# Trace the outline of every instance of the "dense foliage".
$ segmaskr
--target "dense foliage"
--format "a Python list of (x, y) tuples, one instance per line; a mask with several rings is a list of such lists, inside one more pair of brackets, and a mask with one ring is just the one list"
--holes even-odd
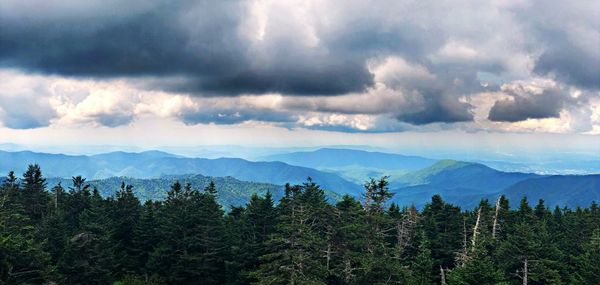
[(218, 203), (219, 188), (211, 182), (202, 191), (189, 184), (173, 183), (164, 200), (140, 202), (134, 193), (133, 186), (122, 183), (113, 197), (105, 198), (82, 177), (73, 177), (71, 185), (58, 185), (49, 190), (39, 167), (32, 164), (19, 180), (11, 171), (0, 187), (0, 284), (35, 284), (52, 282), (58, 284), (439, 284), (600, 284), (600, 208), (593, 202), (589, 208), (549, 210), (541, 200), (532, 208), (525, 198), (515, 207), (511, 208), (508, 200), (502, 197), (491, 203), (484, 199), (473, 211), (465, 211), (444, 201), (437, 195), (420, 211), (413, 207), (401, 208), (388, 202), (392, 196), (386, 177), (367, 181), (363, 195), (359, 200), (346, 195), (334, 205), (327, 202), (324, 191), (310, 179), (300, 185), (286, 185), (284, 195), (277, 203), (269, 193), (262, 196), (253, 195), (246, 206), (232, 208), (226, 213)]
[[(145, 179), (126, 177), (114, 177), (87, 181), (90, 186), (97, 188), (102, 197), (114, 196), (123, 182), (133, 187), (136, 197), (143, 203), (148, 200), (162, 200), (166, 199), (168, 191), (173, 183), (177, 181), (184, 185), (189, 183), (194, 188), (203, 189), (213, 182), (219, 190), (218, 203), (227, 207), (244, 205), (251, 197), (254, 192), (263, 197), (267, 192), (271, 192), (274, 197), (280, 198), (283, 193), (283, 186), (257, 182), (241, 181), (232, 177), (212, 177), (200, 175), (171, 175), (158, 178)], [(47, 178), (48, 187), (51, 188), (59, 183), (66, 185), (71, 183), (70, 179), (54, 178)]]

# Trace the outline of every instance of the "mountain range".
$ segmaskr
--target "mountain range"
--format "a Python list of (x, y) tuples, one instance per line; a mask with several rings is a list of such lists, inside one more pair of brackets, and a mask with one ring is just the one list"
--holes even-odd
[(0, 151), (0, 172), (5, 173), (12, 170), (18, 173), (25, 171), (28, 164), (36, 163), (40, 165), (46, 177), (68, 178), (78, 175), (92, 179), (102, 179), (112, 177), (156, 178), (166, 175), (200, 174), (208, 176), (221, 177), (230, 176), (240, 180), (283, 185), (287, 183), (295, 184), (304, 182), (309, 177), (318, 182), (323, 188), (334, 190), (339, 193), (357, 195), (361, 189), (360, 185), (348, 181), (335, 174), (321, 171), (310, 168), (290, 165), (282, 162), (256, 162), (235, 158), (225, 158), (211, 159), (182, 157), (162, 152), (152, 151), (137, 153), (117, 152), (88, 156), (73, 156), (69, 155), (40, 153), (26, 151), (16, 152), (10, 152)]
[(600, 175), (541, 175), (529, 173), (500, 171), (479, 163), (449, 160), (435, 160), (421, 157), (356, 150), (327, 148), (309, 152), (293, 152), (262, 157), (262, 161), (252, 161), (236, 158), (221, 158), (213, 159), (184, 157), (157, 151), (136, 153), (118, 152), (87, 156), (38, 153), (26, 151), (14, 152), (0, 151), (0, 172), (5, 173), (12, 169), (19, 173), (25, 170), (28, 164), (39, 163), (45, 176), (67, 179), (75, 175), (81, 175), (94, 181), (99, 188), (117, 189), (122, 180), (135, 187), (143, 199), (160, 199), (175, 179), (192, 181), (201, 188), (212, 178), (223, 189), (222, 204), (242, 205), (253, 192), (264, 193), (268, 190), (278, 196), (285, 183), (295, 184), (304, 182), (308, 176), (328, 191), (328, 196), (334, 199), (346, 194), (359, 197), (362, 190), (362, 182), (370, 176), (390, 175), (390, 189), (395, 194), (392, 201), (402, 205), (413, 204), (420, 208), (435, 194), (441, 194), (444, 199), (461, 206), (471, 208), (477, 205), (481, 199), (495, 200), (499, 195), (506, 195), (514, 204), (525, 195), (531, 200), (544, 199), (549, 206), (587, 206), (593, 201), (600, 201)]
[(399, 170), (417, 170), (434, 164), (436, 160), (426, 158), (417, 156), (407, 156), (398, 154), (368, 151), (349, 149), (322, 148), (314, 151), (298, 152), (279, 154), (262, 157), (261, 160), (266, 161), (279, 161), (294, 165), (302, 166), (319, 169), (347, 167), (352, 166), (366, 168)]

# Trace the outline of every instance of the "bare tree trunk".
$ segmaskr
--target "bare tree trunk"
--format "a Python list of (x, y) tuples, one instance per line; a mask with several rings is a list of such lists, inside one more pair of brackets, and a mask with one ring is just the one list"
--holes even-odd
[(443, 285), (446, 285), (445, 271), (444, 270), (440, 264), (440, 271), (441, 283), (439, 284)]
[(464, 218), (463, 221), (463, 252), (466, 252), (467, 248), (467, 237), (466, 222), (466, 218)]
[(463, 218), (463, 244), (461, 250), (457, 253), (456, 258), (457, 265), (462, 268), (466, 263), (468, 258), (467, 245), (467, 237), (466, 222), (466, 218)]
[(496, 202), (495, 208), (495, 212), (493, 221), (492, 236), (493, 239), (496, 239), (496, 235), (498, 226), (498, 218), (500, 206), (500, 197), (499, 197)]
[(523, 266), (523, 272), (522, 283), (523, 285), (527, 285), (528, 283), (528, 260), (529, 259), (525, 258)]
[(55, 194), (54, 197), (54, 202), (55, 210), (59, 209), (58, 208), (58, 198), (59, 192), (58, 190), (53, 194)]
[(476, 245), (476, 240), (478, 233), (478, 229), (480, 224), (481, 212), (481, 206), (478, 210), (476, 222), (473, 230), (472, 243), (472, 250), (474, 250)]
[(326, 264), (327, 272), (329, 272), (330, 268), (331, 252), (331, 243), (328, 243), (327, 247), (326, 256)]

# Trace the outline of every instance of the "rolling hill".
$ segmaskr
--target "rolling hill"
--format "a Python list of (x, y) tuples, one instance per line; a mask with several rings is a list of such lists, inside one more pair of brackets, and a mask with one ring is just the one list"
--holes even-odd
[(476, 207), (481, 199), (494, 200), (501, 195), (506, 195), (514, 206), (524, 195), (533, 203), (539, 199), (544, 199), (549, 206), (587, 206), (593, 201), (600, 201), (600, 175), (566, 175), (544, 176), (526, 173), (498, 171), (481, 164), (447, 160), (443, 160), (427, 168), (407, 174), (398, 179), (403, 184), (393, 190), (395, 194), (392, 201), (402, 205), (414, 204), (418, 207), (423, 207), (433, 194), (440, 194), (447, 201), (465, 208), (471, 208)]
[[(81, 175), (94, 181), (102, 191), (116, 191), (122, 180), (137, 187), (141, 199), (162, 199), (173, 180), (169, 176), (183, 177), (201, 189), (209, 179), (205, 176), (218, 177), (216, 183), (223, 188), (222, 204), (242, 204), (253, 192), (262, 193), (271, 188), (275, 197), (285, 183), (297, 184), (305, 181), (308, 176), (328, 191), (328, 196), (334, 199), (346, 193), (359, 198), (362, 191), (359, 179), (366, 175), (379, 176), (378, 170), (369, 170), (368, 166), (376, 166), (373, 162), (363, 160), (364, 167), (347, 165), (351, 160), (344, 157), (345, 153), (357, 153), (352, 151), (341, 150), (337, 165), (332, 158), (305, 164), (336, 167), (347, 170), (344, 175), (276, 161), (264, 162), (230, 158), (211, 159), (182, 157), (158, 151), (138, 153), (116, 152), (90, 156), (76, 156), (27, 152), (0, 152), (0, 171), (5, 173), (13, 168), (20, 175), (30, 163), (39, 163), (46, 177), (60, 177), (69, 179), (73, 175)], [(532, 201), (542, 198), (551, 206), (586, 206), (593, 200), (600, 200), (600, 175), (563, 175), (547, 176), (528, 173), (498, 171), (483, 164), (450, 160), (442, 160), (417, 170), (410, 171), (400, 170), (391, 179), (390, 187), (395, 194), (392, 201), (402, 205), (414, 204), (420, 208), (435, 194), (441, 194), (445, 200), (467, 208), (474, 208), (482, 198), (493, 200), (504, 193), (514, 204), (525, 195)], [(314, 153), (328, 153), (332, 155), (340, 150), (325, 149), (310, 153), (309, 158), (301, 158), (307, 161), (314, 158)], [(380, 154), (357, 151), (367, 156), (376, 157)]]
[(588, 207), (592, 201), (600, 202), (600, 175), (555, 175), (551, 176), (528, 179), (517, 183), (503, 190), (498, 194), (503, 194), (510, 200), (517, 201), (526, 195), (531, 203), (535, 203), (537, 199), (544, 199), (546, 205), (555, 205), (573, 207), (581, 206), (582, 207)]
[(288, 183), (294, 184), (304, 182), (309, 176), (324, 188), (343, 194), (350, 194), (357, 195), (362, 187), (344, 179), (335, 174), (304, 167), (290, 165), (282, 162), (253, 162), (236, 158), (228, 158), (210, 159), (181, 157), (162, 152), (155, 151), (138, 153), (119, 152), (89, 156), (75, 156), (56, 154), (37, 153), (28, 151), (18, 152), (8, 152), (0, 151), (0, 172), (5, 173), (12, 169), (19, 174), (25, 170), (28, 164), (36, 163), (40, 165), (46, 177), (52, 177), (69, 178), (76, 175), (81, 175), (89, 179), (102, 179), (112, 177), (156, 178), (166, 175), (200, 174), (208, 176), (221, 177), (230, 176), (240, 180), (281, 185)]
[(433, 165), (417, 171), (409, 173), (398, 178), (393, 186), (400, 187), (405, 186), (426, 185), (440, 189), (453, 188), (475, 189), (479, 192), (485, 193), (496, 192), (501, 190), (517, 182), (538, 176), (534, 174), (514, 172), (507, 172), (499, 171), (478, 163), (474, 163), (450, 160), (441, 160)]
[[(135, 194), (142, 202), (148, 200), (160, 200), (165, 199), (172, 184), (179, 180), (183, 185), (190, 183), (194, 189), (202, 190), (212, 181), (214, 182), (218, 191), (218, 202), (225, 207), (244, 205), (249, 200), (254, 192), (261, 196), (270, 191), (276, 200), (283, 196), (283, 186), (264, 183), (242, 181), (231, 177), (211, 177), (200, 175), (179, 175), (177, 176), (165, 176), (160, 178), (144, 179), (125, 177), (112, 177), (103, 179), (87, 181), (91, 186), (97, 188), (103, 197), (113, 196), (120, 188), (122, 182), (133, 186), (133, 190)], [(47, 181), (47, 188), (50, 189), (60, 182), (66, 190), (72, 183), (71, 179), (63, 178), (49, 178)]]

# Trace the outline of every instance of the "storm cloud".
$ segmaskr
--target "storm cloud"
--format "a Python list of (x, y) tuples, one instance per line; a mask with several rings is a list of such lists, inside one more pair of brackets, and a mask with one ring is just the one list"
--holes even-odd
[[(32, 89), (18, 97), (0, 94), (0, 121), (9, 128), (31, 128), (48, 126), (52, 122), (88, 122), (94, 125), (113, 127), (131, 124), (148, 112), (160, 116), (170, 116), (186, 124), (237, 124), (251, 121), (335, 131), (402, 131), (407, 129), (476, 123), (472, 96), (488, 92), (504, 92), (508, 97), (489, 103), (487, 120), (501, 122), (517, 122), (529, 119), (558, 118), (562, 110), (570, 110), (589, 122), (590, 110), (579, 111), (590, 97), (597, 97), (600, 86), (600, 24), (593, 1), (575, 2), (553, 1), (552, 5), (537, 0), (472, 2), (468, 1), (349, 1), (341, 5), (336, 1), (240, 1), (94, 0), (88, 1), (58, 0), (42, 2), (30, 0), (7, 0), (0, 2), (0, 68), (29, 74), (99, 82), (125, 81), (128, 87), (116, 97), (110, 92), (90, 92), (89, 98), (69, 99), (58, 91), (49, 96)], [(540, 78), (553, 81), (556, 86), (539, 94), (502, 91), (503, 86), (518, 81), (533, 81)], [(158, 105), (152, 97), (155, 92), (175, 98), (186, 97), (193, 103), (171, 106), (168, 98)], [(39, 113), (5, 106), (19, 100), (38, 105)], [(586, 100), (569, 98), (572, 89), (583, 89)], [(272, 100), (271, 104), (253, 103), (260, 98)], [(50, 96), (61, 103), (49, 104)], [(152, 111), (143, 109), (153, 104)]]
[(559, 89), (554, 88), (549, 90), (545, 90), (540, 94), (513, 95), (508, 99), (497, 101), (493, 106), (489, 114), (489, 119), (492, 121), (516, 122), (531, 119), (556, 118), (560, 116), (560, 112), (564, 107), (569, 96)]
[[(359, 50), (348, 57), (349, 49), (340, 53), (330, 53), (324, 48), (308, 46), (297, 37), (294, 30), (272, 26), (268, 32), (274, 43), (257, 43), (252, 46), (252, 39), (241, 33), (243, 19), (248, 11), (246, 2), (228, 1), (155, 1), (126, 3), (110, 2), (96, 14), (87, 10), (87, 17), (69, 13), (71, 8), (66, 5), (46, 11), (26, 10), (26, 5), (10, 1), (3, 4), (0, 20), (0, 64), (38, 72), (74, 76), (104, 77), (133, 76), (175, 77), (174, 81), (151, 86), (177, 92), (204, 93), (210, 95), (235, 95), (244, 93), (259, 94), (269, 92), (279, 92), (293, 94), (342, 94), (353, 91), (361, 91), (372, 82), (372, 76), (368, 71)], [(113, 9), (125, 11), (112, 16)], [(342, 46), (334, 49), (347, 49)]]

